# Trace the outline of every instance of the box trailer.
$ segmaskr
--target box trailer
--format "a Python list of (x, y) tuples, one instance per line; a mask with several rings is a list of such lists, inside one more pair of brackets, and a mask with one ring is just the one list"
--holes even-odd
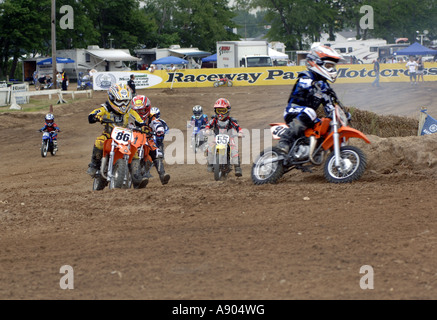
[(269, 46), (267, 41), (217, 41), (217, 68), (227, 68), (250, 67), (265, 67), (274, 66), (268, 50)]

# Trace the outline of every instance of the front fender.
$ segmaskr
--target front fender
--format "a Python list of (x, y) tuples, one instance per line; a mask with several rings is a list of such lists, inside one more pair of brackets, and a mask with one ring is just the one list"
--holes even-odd
[[(345, 126), (347, 127), (341, 127), (338, 132), (339, 134), (340, 140), (345, 137), (346, 141), (351, 138), (358, 138), (364, 140), (365, 142), (370, 144), (370, 141), (365, 134), (353, 128), (349, 127)], [(333, 132), (331, 132), (322, 144), (322, 148), (325, 150), (331, 149), (333, 145), (334, 141), (333, 140)]]

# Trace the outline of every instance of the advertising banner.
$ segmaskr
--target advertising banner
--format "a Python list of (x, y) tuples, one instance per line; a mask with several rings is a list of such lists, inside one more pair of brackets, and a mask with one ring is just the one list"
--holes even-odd
[[(196, 87), (213, 87), (214, 83), (220, 79), (225, 77), (233, 81), (233, 86), (238, 86), (293, 85), (298, 76), (299, 72), (305, 71), (307, 67), (301, 66), (295, 66), (291, 67), (268, 67), (246, 68), (215, 68), (193, 69), (178, 69), (174, 72), (169, 72), (165, 70), (156, 70), (152, 73), (148, 71), (108, 72), (98, 72), (94, 77), (94, 90), (107, 90), (111, 84), (118, 82), (128, 82), (130, 74), (134, 74), (136, 78), (135, 83), (137, 89), (150, 88), (173, 88)], [(375, 73), (372, 64), (350, 64), (337, 66), (338, 75), (336, 83), (372, 83), (375, 79)], [(394, 64), (381, 64), (380, 69), (380, 82), (406, 82), (410, 81), (408, 71), (405, 64), (396, 63)], [(437, 81), (437, 63), (429, 62), (425, 64), (424, 77), (425, 81)]]

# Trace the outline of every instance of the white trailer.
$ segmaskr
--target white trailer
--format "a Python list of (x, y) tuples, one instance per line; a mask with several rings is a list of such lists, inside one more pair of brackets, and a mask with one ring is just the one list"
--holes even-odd
[(274, 66), (268, 50), (269, 46), (267, 41), (217, 41), (217, 68), (227, 68), (250, 67), (263, 67)]
[(131, 56), (128, 49), (103, 49), (96, 46), (88, 46), (88, 49), (83, 49), (57, 50), (57, 55), (61, 57), (73, 59), (76, 62), (69, 64), (65, 64), (64, 68), (70, 80), (72, 79), (76, 80), (80, 71), (86, 74), (88, 70), (94, 69), (97, 71), (129, 71), (132, 69), (124, 63), (136, 62), (142, 61), (139, 58)]
[(371, 63), (378, 58), (378, 48), (387, 45), (387, 41), (382, 39), (376, 39), (358, 40), (354, 38), (346, 38), (337, 36), (335, 41), (330, 41), (322, 37), (322, 41), (314, 44), (320, 44), (324, 45), (329, 46), (344, 56), (351, 56), (357, 58), (353, 60), (355, 60), (359, 63)]

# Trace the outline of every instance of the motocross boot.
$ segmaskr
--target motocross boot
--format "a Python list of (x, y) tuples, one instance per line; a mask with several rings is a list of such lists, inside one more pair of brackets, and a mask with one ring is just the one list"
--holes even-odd
[(295, 118), (291, 123), (288, 129), (284, 131), (280, 138), (280, 140), (277, 146), (283, 154), (288, 154), (289, 151), (291, 146), (296, 139), (301, 135), (302, 135), (305, 129), (304, 125), (299, 119)]
[(153, 161), (154, 166), (155, 166), (160, 178), (161, 182), (162, 186), (163, 185), (167, 184), (170, 179), (170, 175), (167, 173), (165, 173), (163, 162), (162, 158), (158, 158)]
[(136, 173), (135, 175), (134, 173), (135, 179), (134, 188), (137, 189), (141, 189), (146, 187), (149, 181), (150, 180), (146, 177), (143, 177), (140, 173)]
[(93, 148), (91, 162), (87, 171), (87, 175), (88, 173), (93, 179), (95, 176), (97, 171), (100, 167), (101, 165), (101, 161), (103, 154), (103, 150), (98, 149), (95, 145)]
[(53, 146), (55, 152), (56, 150), (57, 152), (58, 148), (57, 140), (53, 140)]

